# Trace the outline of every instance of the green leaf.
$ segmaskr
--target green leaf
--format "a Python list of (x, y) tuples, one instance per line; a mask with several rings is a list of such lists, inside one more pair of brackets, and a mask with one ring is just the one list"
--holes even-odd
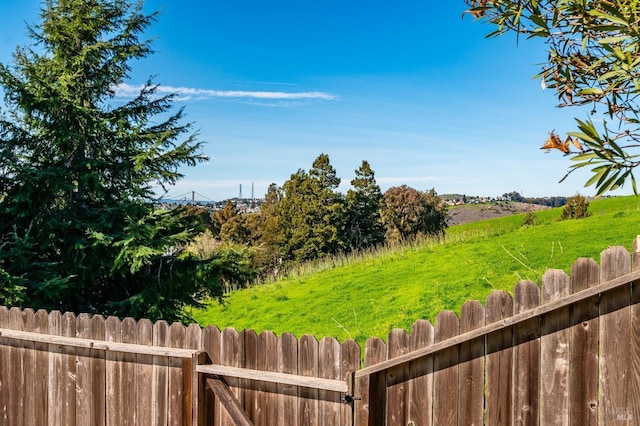
[(590, 142), (598, 146), (602, 145), (601, 144), (599, 138), (595, 139), (584, 133), (580, 132), (568, 132), (569, 136), (577, 138), (581, 140)]
[(594, 175), (586, 182), (584, 186), (588, 187), (599, 181), (603, 176), (604, 175), (608, 174), (609, 167), (607, 166), (602, 166), (592, 169), (594, 173)]
[(627, 40), (631, 39), (631, 36), (625, 35), (621, 35), (623, 36), (612, 36), (603, 38), (598, 40), (598, 43), (602, 45), (607, 44), (619, 43)]
[(593, 87), (594, 88), (589, 88), (580, 90), (578, 93), (578, 95), (582, 96), (596, 94), (603, 94), (604, 92), (602, 89)]
[[(599, 157), (594, 153), (590, 152), (586, 153), (584, 153), (575, 155), (570, 158), (573, 161), (582, 161), (594, 159)], [(586, 162), (587, 165), (591, 162)]]

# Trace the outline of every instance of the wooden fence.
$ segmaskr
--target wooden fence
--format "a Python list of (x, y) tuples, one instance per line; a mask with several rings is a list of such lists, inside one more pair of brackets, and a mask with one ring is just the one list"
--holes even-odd
[(385, 340), (373, 338), (365, 343), (363, 367), (359, 346), (353, 341), (338, 342), (334, 339), (264, 333), (172, 324), (65, 313), (0, 308), (0, 424), (21, 425), (172, 425), (195, 424), (228, 425), (505, 425), (525, 424), (601, 425), (640, 424), (640, 260), (637, 240), (632, 254), (618, 246), (603, 251), (599, 265), (591, 259), (577, 259), (569, 276), (560, 270), (547, 270), (541, 286), (523, 280), (514, 287), (513, 296), (499, 290), (490, 294), (484, 304), (474, 301), (463, 304), (460, 317), (450, 311), (440, 312), (433, 327), (429, 321), (418, 320), (409, 332), (395, 328)]

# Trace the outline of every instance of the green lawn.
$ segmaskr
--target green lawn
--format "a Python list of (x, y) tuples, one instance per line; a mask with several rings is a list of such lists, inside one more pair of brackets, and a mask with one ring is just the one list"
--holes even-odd
[(548, 268), (558, 268), (569, 272), (573, 261), (579, 257), (590, 257), (599, 260), (599, 253), (609, 246), (620, 245), (630, 249), (633, 240), (640, 231), (640, 197), (621, 197), (593, 201), (590, 206), (591, 218), (559, 222), (560, 208), (537, 212), (540, 225), (522, 228), (523, 214), (451, 227), (444, 243), (426, 243), (417, 247), (383, 251), (377, 256), (369, 255), (334, 268), (235, 292), (229, 295), (225, 307), (215, 303), (191, 314), (202, 325), (216, 325), (221, 328), (233, 327), (239, 330), (250, 328), (256, 331), (271, 330), (277, 333), (312, 334), (318, 337), (333, 336), (341, 340), (353, 338), (362, 344), (370, 336), (384, 337), (393, 328), (409, 329), (416, 319), (433, 320), (439, 311), (446, 309), (458, 311), (466, 300), (484, 300), (493, 289), (510, 291), (521, 278), (538, 282)]

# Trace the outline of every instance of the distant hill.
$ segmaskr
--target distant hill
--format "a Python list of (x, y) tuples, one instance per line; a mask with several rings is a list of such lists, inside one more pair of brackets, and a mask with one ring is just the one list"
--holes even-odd
[(517, 214), (525, 213), (532, 210), (536, 211), (549, 209), (550, 207), (537, 204), (531, 204), (522, 202), (503, 201), (475, 204), (466, 204), (449, 207), (449, 216), (447, 222), (449, 226), (453, 226), (473, 222)]

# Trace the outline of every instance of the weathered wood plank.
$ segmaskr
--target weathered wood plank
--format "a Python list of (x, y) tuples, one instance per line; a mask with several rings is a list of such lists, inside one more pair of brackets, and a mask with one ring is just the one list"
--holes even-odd
[[(35, 418), (36, 406), (40, 404), (44, 399), (36, 400), (36, 396), (40, 391), (36, 373), (37, 363), (37, 352), (35, 349), (35, 342), (24, 342), (23, 345), (24, 350), (23, 355), (24, 365), (23, 374), (21, 379), (25, 384), (26, 390), (24, 394), (23, 407), (24, 412), (23, 416), (25, 425), (35, 424)], [(23, 331), (33, 332), (35, 328), (35, 314), (33, 310), (29, 308), (22, 311)]]
[[(539, 421), (540, 367), (540, 329), (541, 321), (538, 316), (528, 321), (519, 324), (513, 328), (513, 339), (514, 343), (513, 352), (514, 359), (513, 410), (513, 424), (524, 425), (537, 425)], [(529, 281), (520, 281), (514, 289), (514, 313), (518, 314), (535, 308), (540, 305), (541, 298), (540, 289), (536, 283)]]
[[(251, 370), (256, 372), (260, 375), (266, 374), (257, 370), (258, 361), (258, 334), (253, 330), (246, 329), (242, 331), (240, 336), (242, 340), (244, 351), (243, 368), (238, 370), (244, 372)], [(249, 380), (240, 380), (238, 382), (243, 389), (243, 406), (249, 418), (255, 421), (259, 416), (261, 409), (258, 405), (259, 401), (258, 392), (259, 385)], [(228, 368), (236, 369), (234, 367), (223, 367)], [(234, 375), (234, 377), (243, 378)]]
[[(185, 424), (183, 416), (183, 403), (184, 399), (183, 378), (183, 363), (181, 359), (177, 358), (169, 358), (168, 387), (169, 391), (168, 412), (168, 424), (172, 426), (177, 426)], [(169, 328), (169, 339), (170, 347), (176, 348), (180, 348), (184, 347), (186, 330), (183, 324), (175, 322), (171, 324)]]
[[(619, 420), (628, 420), (629, 410), (633, 409), (629, 404), (630, 351), (628, 347), (631, 337), (631, 331), (629, 327), (631, 321), (630, 310), (631, 292), (630, 285), (628, 284), (602, 295), (600, 306), (600, 372), (598, 425), (618, 424)], [(628, 273), (631, 268), (631, 256), (623, 247), (611, 247), (601, 253), (601, 282), (605, 282)]]
[[(153, 425), (154, 421), (152, 407), (152, 394), (151, 390), (153, 386), (153, 356), (145, 354), (139, 354), (136, 356), (135, 373), (136, 377), (135, 386), (135, 395), (136, 423), (142, 425)], [(138, 323), (135, 343), (141, 345), (153, 345), (153, 324), (148, 319), (141, 319)]]
[[(434, 396), (434, 405), (433, 418), (435, 425), (458, 425), (458, 408), (459, 400), (458, 377), (459, 369), (458, 365), (459, 359), (459, 347), (452, 347), (435, 354), (434, 359), (434, 387), (437, 391)], [(443, 341), (459, 334), (460, 326), (460, 320), (454, 312), (450, 311), (441, 311), (437, 316), (435, 322), (435, 342)]]
[[(48, 345), (43, 343), (35, 342), (34, 346), (36, 353), (35, 367), (33, 371), (33, 378), (32, 382), (34, 387), (33, 398), (36, 402), (33, 414), (33, 425), (43, 425), (47, 423), (48, 419), (48, 386), (49, 364)], [(48, 313), (43, 310), (38, 310), (35, 314), (35, 320), (33, 332), (45, 334), (48, 333)]]
[[(122, 353), (109, 351), (105, 355), (106, 363), (106, 390), (105, 394), (106, 400), (106, 405), (105, 409), (107, 426), (114, 426), (123, 424), (123, 416), (120, 396), (122, 393)], [(107, 342), (120, 342), (122, 337), (121, 330), (121, 322), (119, 318), (110, 315), (105, 322), (105, 338)]]
[[(460, 346), (459, 385), (460, 400), (459, 407), (459, 425), (482, 425), (484, 414), (484, 366), (485, 340), (482, 336), (474, 340), (464, 343)], [(461, 307), (460, 332), (467, 332), (483, 326), (485, 321), (485, 309), (479, 301), (468, 301)]]
[[(243, 367), (244, 342), (239, 333), (234, 328), (227, 328), (222, 331), (221, 338), (220, 364), (233, 367)], [(241, 405), (244, 405), (244, 397), (240, 379), (235, 378), (227, 378), (226, 382)], [(221, 421), (221, 425), (229, 425), (233, 424), (225, 410), (220, 411)]]
[[(99, 350), (91, 350), (91, 369), (92, 373), (91, 394), (91, 426), (102, 426), (106, 424), (106, 355), (105, 351)], [(106, 339), (106, 323), (104, 317), (100, 315), (93, 315), (91, 318), (91, 338), (98, 341)]]
[[(12, 406), (12, 402), (9, 398), (10, 393), (11, 373), (10, 341), (0, 336), (0, 418), (2, 424), (10, 424), (9, 411)], [(0, 306), (0, 327), (8, 329), (9, 325), (8, 316), (9, 318), (9, 310), (5, 306)]]
[[(595, 296), (576, 304), (571, 311), (569, 378), (569, 406), (571, 423), (588, 426), (593, 426), (597, 425), (598, 385), (599, 368), (598, 364), (599, 320), (599, 297)], [(599, 284), (600, 273), (598, 264), (592, 259), (581, 258), (575, 261), (572, 266), (570, 284), (572, 293), (580, 291)]]
[[(345, 398), (357, 396), (355, 393), (355, 388), (352, 383), (353, 379), (353, 373), (360, 368), (360, 362), (361, 358), (360, 353), (360, 348), (356, 342), (356, 341), (350, 339), (343, 342), (341, 346), (341, 378), (343, 381), (351, 384), (351, 388), (348, 387), (347, 391), (343, 393)], [(344, 404), (342, 406), (341, 421), (343, 425), (353, 426), (354, 422), (354, 401), (350, 403), (346, 399)]]
[[(157, 425), (162, 426), (168, 425), (169, 397), (169, 359), (165, 356), (153, 356), (152, 403), (152, 410), (153, 416)], [(153, 342), (154, 346), (163, 346), (170, 347), (169, 324), (165, 321), (158, 321), (154, 324), (153, 331)]]
[[(277, 411), (278, 405), (277, 384), (269, 382), (258, 383), (258, 405), (260, 414), (254, 422), (254, 424), (267, 426), (277, 423)], [(269, 331), (263, 331), (258, 335), (257, 362), (257, 369), (264, 371), (274, 372), (278, 370), (277, 347), (277, 338), (273, 332)]]
[[(259, 370), (242, 367), (234, 367), (212, 364), (209, 365), (200, 365), (196, 367), (196, 371), (200, 373), (222, 376), (226, 379), (237, 378), (260, 382), (279, 384), (290, 386), (302, 387), (329, 391), (339, 393), (347, 392), (348, 388), (346, 381), (312, 377)], [(251, 384), (246, 386), (251, 389)]]
[[(119, 403), (122, 408), (122, 426), (140, 424), (136, 422), (136, 397), (135, 393), (136, 389), (136, 354), (132, 353), (122, 353), (122, 377), (121, 392), (119, 396)], [(122, 320), (121, 327), (121, 338), (123, 343), (132, 344), (136, 344), (137, 336), (137, 322), (132, 318), (129, 317)]]
[[(433, 393), (433, 355), (409, 362), (409, 372), (411, 379), (409, 383), (408, 414), (408, 424), (432, 426)], [(411, 351), (415, 351), (428, 346), (434, 343), (434, 328), (430, 322), (426, 320), (418, 320), (412, 326), (410, 340)]]
[[(636, 331), (640, 330), (640, 281), (634, 281), (632, 284), (631, 307), (631, 348), (630, 352), (631, 362), (630, 368), (629, 405), (631, 409), (629, 413), (636, 422), (640, 415), (640, 334)], [(640, 236), (633, 240), (632, 261), (632, 271), (640, 270)]]
[[(62, 354), (62, 377), (59, 379), (63, 381), (62, 388), (63, 393), (62, 406), (62, 418), (63, 424), (71, 426), (75, 425), (76, 413), (76, 351), (74, 347), (66, 346), (62, 346), (60, 350)], [(76, 333), (76, 318), (74, 314), (70, 312), (65, 312), (62, 317), (62, 335), (66, 337), (75, 337)]]
[[(25, 369), (23, 355), (25, 342), (12, 342), (10, 352), (11, 378), (9, 391), (9, 398), (11, 405), (9, 408), (9, 418), (12, 424), (20, 425), (24, 423)], [(10, 309), (9, 314), (9, 327), (14, 330), (23, 331), (23, 326), (22, 313), (19, 308), (15, 307)]]
[[(319, 377), (331, 380), (340, 380), (341, 376), (340, 366), (341, 362), (341, 350), (339, 342), (334, 338), (324, 337), (319, 343), (319, 350), (318, 373)], [(324, 426), (340, 425), (340, 411), (341, 397), (340, 393), (323, 390), (319, 390), (318, 394), (319, 400), (319, 425)]]
[[(62, 365), (62, 357), (59, 345), (51, 344), (48, 348), (49, 355), (48, 390), (48, 425), (63, 425), (62, 413), (63, 397), (63, 387), (64, 379), (62, 376), (63, 372)], [(62, 330), (62, 314), (58, 311), (51, 311), (48, 316), (48, 335), (60, 335)]]
[[(363, 418), (364, 424), (371, 426), (384, 425), (386, 418), (387, 409), (386, 402), (386, 377), (383, 371), (375, 374), (371, 374), (368, 379), (368, 387), (361, 392), (363, 400), (363, 410), (359, 413)], [(365, 358), (364, 356), (365, 367), (372, 366), (386, 361), (387, 351), (386, 345), (382, 339), (376, 338), (369, 338), (365, 344)], [(357, 424), (362, 424), (359, 420)]]
[[(203, 350), (207, 355), (208, 361), (214, 364), (220, 364), (220, 343), (221, 333), (218, 327), (208, 326), (203, 331)], [(206, 387), (206, 393), (205, 397), (206, 401), (206, 425), (220, 426), (219, 410), (219, 402), (209, 387)]]
[[(386, 419), (387, 425), (400, 425), (405, 426), (407, 423), (406, 419), (408, 410), (406, 402), (408, 390), (409, 362), (401, 365), (394, 367), (386, 371), (387, 403), (387, 408)], [(391, 331), (388, 335), (387, 344), (387, 359), (391, 359), (408, 353), (410, 349), (409, 336), (405, 330), (396, 328)]]
[[(510, 425), (512, 420), (512, 398), (513, 370), (512, 329), (508, 327), (487, 336), (486, 377), (486, 424), (494, 426)], [(499, 323), (513, 315), (513, 301), (507, 293), (502, 291), (494, 291), (486, 298), (486, 324)]]
[[(92, 385), (91, 350), (84, 348), (78, 348), (76, 351), (76, 402), (75, 407), (76, 425), (91, 426), (92, 412), (92, 401), (91, 397)], [(92, 339), (91, 319), (88, 314), (80, 314), (76, 319), (76, 336), (80, 338)]]
[(196, 355), (191, 359), (190, 371), (184, 371), (184, 377), (185, 387), (189, 387), (188, 398), (186, 398), (184, 403), (185, 417), (189, 418), (189, 424), (194, 425), (198, 425), (200, 421), (204, 419), (205, 414), (204, 409), (204, 384), (195, 370), (195, 367), (206, 360), (206, 355), (202, 355), (202, 328), (197, 324), (191, 324), (186, 328), (185, 344), (185, 348), (197, 350), (200, 354)]
[(41, 342), (61, 347), (66, 346), (74, 348), (84, 348), (132, 354), (145, 354), (188, 359), (192, 358), (197, 351), (190, 349), (163, 347), (155, 345), (149, 346), (116, 342), (101, 341), (94, 339), (89, 340), (80, 338), (51, 335), (43, 335), (36, 333), (0, 328), (0, 336), (10, 340)]
[(215, 377), (211, 377), (206, 379), (208, 385), (213, 391), (222, 404), (233, 425), (242, 426), (253, 426), (253, 423), (244, 410), (244, 409), (228, 386), (219, 378)]
[[(319, 346), (318, 342), (314, 336), (304, 335), (300, 339), (299, 343), (298, 366), (298, 372), (301, 376), (318, 377), (318, 368)], [(311, 388), (299, 388), (299, 409), (300, 423), (304, 425), (318, 425), (318, 390)]]
[[(298, 387), (287, 383), (280, 382), (277, 386), (277, 391), (280, 396), (278, 402), (278, 417), (277, 424), (284, 424), (294, 426), (298, 425)], [(278, 366), (278, 372), (291, 375), (297, 375), (298, 371), (298, 342), (295, 336), (289, 333), (284, 333), (279, 337), (277, 342)]]
[[(541, 357), (540, 422), (546, 424), (569, 425), (569, 357), (570, 315), (569, 306), (548, 314), (544, 317), (541, 326)], [(559, 300), (568, 295), (570, 290), (569, 277), (561, 270), (548, 270), (542, 277), (542, 287), (543, 303), (548, 303)]]

